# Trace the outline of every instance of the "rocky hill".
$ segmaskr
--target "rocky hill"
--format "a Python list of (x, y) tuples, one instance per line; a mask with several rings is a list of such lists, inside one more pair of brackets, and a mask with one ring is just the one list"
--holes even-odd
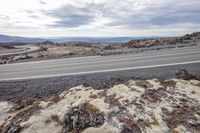
[(187, 34), (181, 37), (167, 38), (158, 38), (148, 39), (136, 40), (132, 40), (126, 43), (124, 43), (120, 45), (110, 45), (105, 47), (105, 49), (110, 50), (114, 50), (118, 49), (119, 50), (124, 49), (137, 48), (150, 47), (155, 46), (168, 45), (181, 44), (197, 42), (200, 42), (200, 32), (193, 32), (195, 33)]

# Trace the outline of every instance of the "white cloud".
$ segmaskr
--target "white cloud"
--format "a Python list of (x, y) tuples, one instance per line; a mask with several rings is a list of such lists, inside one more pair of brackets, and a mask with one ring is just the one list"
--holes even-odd
[(125, 0), (121, 1), (111, 0), (0, 0), (0, 28), (1, 34), (9, 34), (27, 36), (124, 36), (147, 35), (171, 35), (172, 31), (176, 35), (182, 34), (196, 30), (200, 30), (200, 8), (199, 10), (200, 0), (178, 0), (180, 1), (170, 0), (165, 1), (161, 0)]

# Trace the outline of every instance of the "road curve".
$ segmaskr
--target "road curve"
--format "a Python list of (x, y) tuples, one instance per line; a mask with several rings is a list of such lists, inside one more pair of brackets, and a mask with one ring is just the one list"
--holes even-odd
[(51, 77), (56, 76), (73, 75), (90, 73), (105, 72), (123, 70), (135, 69), (148, 68), (166, 66), (178, 65), (185, 64), (200, 63), (200, 46), (194, 46), (192, 47), (179, 48), (171, 49), (167, 49), (163, 50), (146, 52), (137, 54), (122, 55), (112, 56), (98, 56), (84, 57), (65, 59), (49, 60), (43, 61), (39, 61), (24, 63), (20, 63), (1, 65), (0, 68), (0, 81), (6, 80), (10, 80), (29, 79), (34, 78)]
[(41, 48), (37, 46), (23, 45), (25, 46), (14, 46), (14, 49), (3, 50), (3, 52), (1, 49), (0, 54), (0, 56), (13, 55), (15, 55), (27, 53), (39, 50)]

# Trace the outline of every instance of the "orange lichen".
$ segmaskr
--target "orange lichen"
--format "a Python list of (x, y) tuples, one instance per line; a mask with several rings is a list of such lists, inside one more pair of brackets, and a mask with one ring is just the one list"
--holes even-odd
[(56, 122), (60, 123), (60, 120), (58, 115), (56, 113), (55, 115), (51, 115), (51, 119)]
[(103, 113), (93, 105), (89, 104), (88, 102), (86, 106), (86, 111), (91, 114), (94, 115), (99, 115)]
[(55, 103), (58, 103), (61, 99), (61, 97), (59, 96), (51, 96), (49, 99), (49, 101), (51, 101)]
[(89, 97), (89, 98), (96, 99), (97, 97), (97, 95), (95, 94), (91, 94)]
[(118, 118), (119, 122), (123, 123), (129, 126), (133, 125), (134, 123), (134, 119), (130, 117), (120, 117)]

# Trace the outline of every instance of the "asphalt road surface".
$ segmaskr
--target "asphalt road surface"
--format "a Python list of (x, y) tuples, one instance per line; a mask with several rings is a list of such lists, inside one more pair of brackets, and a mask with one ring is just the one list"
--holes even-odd
[(0, 81), (6, 80), (10, 80), (29, 79), (36, 78), (49, 77), (69, 75), (75, 75), (93, 73), (106, 72), (124, 70), (135, 70), (145, 68), (150, 68), (167, 66), (171, 66), (197, 63), (200, 64), (200, 46), (192, 46), (194, 47), (177, 48), (146, 52), (142, 53), (125, 55), (107, 56), (97, 56), (85, 57), (65, 59), (49, 60), (43, 61), (39, 61), (24, 63), (18, 63), (12, 64), (0, 65)]

